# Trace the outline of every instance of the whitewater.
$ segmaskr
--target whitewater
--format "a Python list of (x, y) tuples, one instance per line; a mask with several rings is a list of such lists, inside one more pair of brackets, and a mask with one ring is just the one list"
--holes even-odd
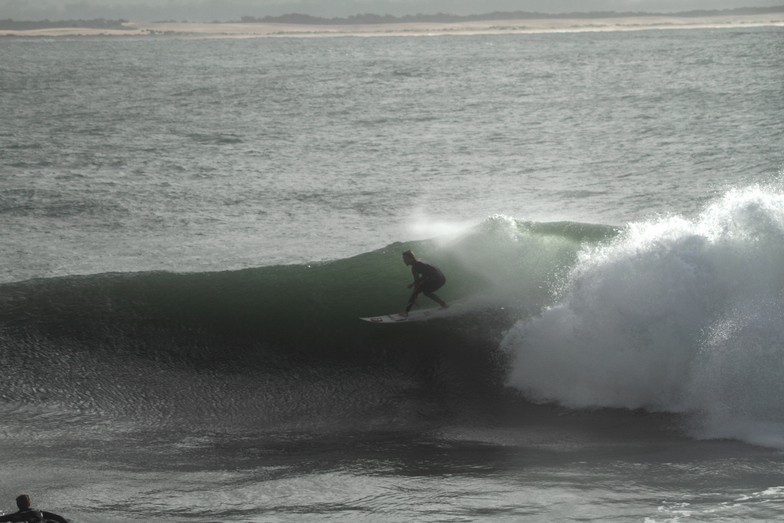
[[(39, 508), (85, 522), (180, 521), (711, 521), (780, 520), (784, 515), (784, 83), (784, 40), (781, 27), (512, 35), (296, 39), (4, 39), (0, 44), (0, 380), (0, 510), (10, 513), (16, 495), (27, 492)], [(402, 311), (412, 276), (400, 256), (407, 249), (442, 269), (448, 282), (438, 294), (453, 306), (454, 313), (428, 322), (375, 326), (357, 318)]]
[(576, 408), (599, 406), (695, 413), (693, 430), (701, 437), (736, 438), (784, 449), (784, 408), (779, 377), (784, 369), (781, 322), (784, 292), (781, 260), (784, 246), (784, 196), (779, 189), (755, 187), (731, 191), (691, 220), (676, 216), (630, 224), (614, 241), (582, 249), (566, 280), (559, 302), (532, 319), (514, 326), (503, 342), (519, 359), (509, 381), (541, 401), (557, 401)]

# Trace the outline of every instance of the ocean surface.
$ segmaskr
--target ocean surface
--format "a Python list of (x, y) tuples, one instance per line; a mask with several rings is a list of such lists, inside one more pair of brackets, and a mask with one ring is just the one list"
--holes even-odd
[[(139, 38), (1, 39), (0, 53), (0, 510), (11, 513), (16, 495), (29, 492), (35, 505), (78, 522), (298, 522), (781, 521), (784, 510), (784, 27), (464, 36), (297, 38), (187, 40)], [(412, 278), (400, 255), (407, 248), (442, 269), (448, 281), (438, 294), (452, 305), (449, 315), (425, 322), (375, 326), (357, 318), (402, 311)], [(436, 306), (421, 296), (419, 309)]]

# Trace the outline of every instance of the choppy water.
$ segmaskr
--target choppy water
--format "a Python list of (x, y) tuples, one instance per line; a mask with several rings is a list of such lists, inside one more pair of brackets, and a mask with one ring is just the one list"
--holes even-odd
[[(784, 32), (779, 28), (487, 36), (220, 40), (4, 40), (0, 45), (0, 338), (3, 480), (0, 503), (28, 490), (40, 506), (79, 521), (124, 522), (160, 518), (176, 521), (541, 521), (550, 520), (708, 521), (775, 520), (784, 515), (784, 385), (782, 250), (784, 246)], [(409, 248), (445, 270), (448, 282), (440, 294), (462, 313), (426, 323), (388, 326), (361, 323), (356, 317), (398, 311), (406, 302), (409, 277), (399, 253)]]

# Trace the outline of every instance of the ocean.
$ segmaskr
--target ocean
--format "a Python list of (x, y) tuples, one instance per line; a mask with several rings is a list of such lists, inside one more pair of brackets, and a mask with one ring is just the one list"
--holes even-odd
[[(447, 36), (220, 39), (88, 38), (2, 39), (0, 48), (0, 509), (9, 514), (19, 493), (30, 493), (36, 506), (79, 522), (300, 522), (779, 521), (784, 518), (784, 66), (784, 27)], [(442, 269), (448, 282), (437, 294), (452, 305), (452, 314), (424, 322), (377, 326), (358, 319), (403, 310), (412, 278), (400, 255), (407, 249)], [(420, 296), (418, 309), (436, 307)]]

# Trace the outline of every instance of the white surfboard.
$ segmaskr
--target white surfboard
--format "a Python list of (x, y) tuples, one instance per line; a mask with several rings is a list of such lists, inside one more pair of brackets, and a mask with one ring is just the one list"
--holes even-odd
[(399, 314), (394, 314), (371, 317), (365, 317), (359, 319), (373, 323), (397, 323), (417, 321), (424, 321), (440, 317), (444, 317), (448, 316), (453, 312), (451, 307), (446, 309), (433, 309), (416, 311), (410, 312), (407, 317), (400, 316)]

